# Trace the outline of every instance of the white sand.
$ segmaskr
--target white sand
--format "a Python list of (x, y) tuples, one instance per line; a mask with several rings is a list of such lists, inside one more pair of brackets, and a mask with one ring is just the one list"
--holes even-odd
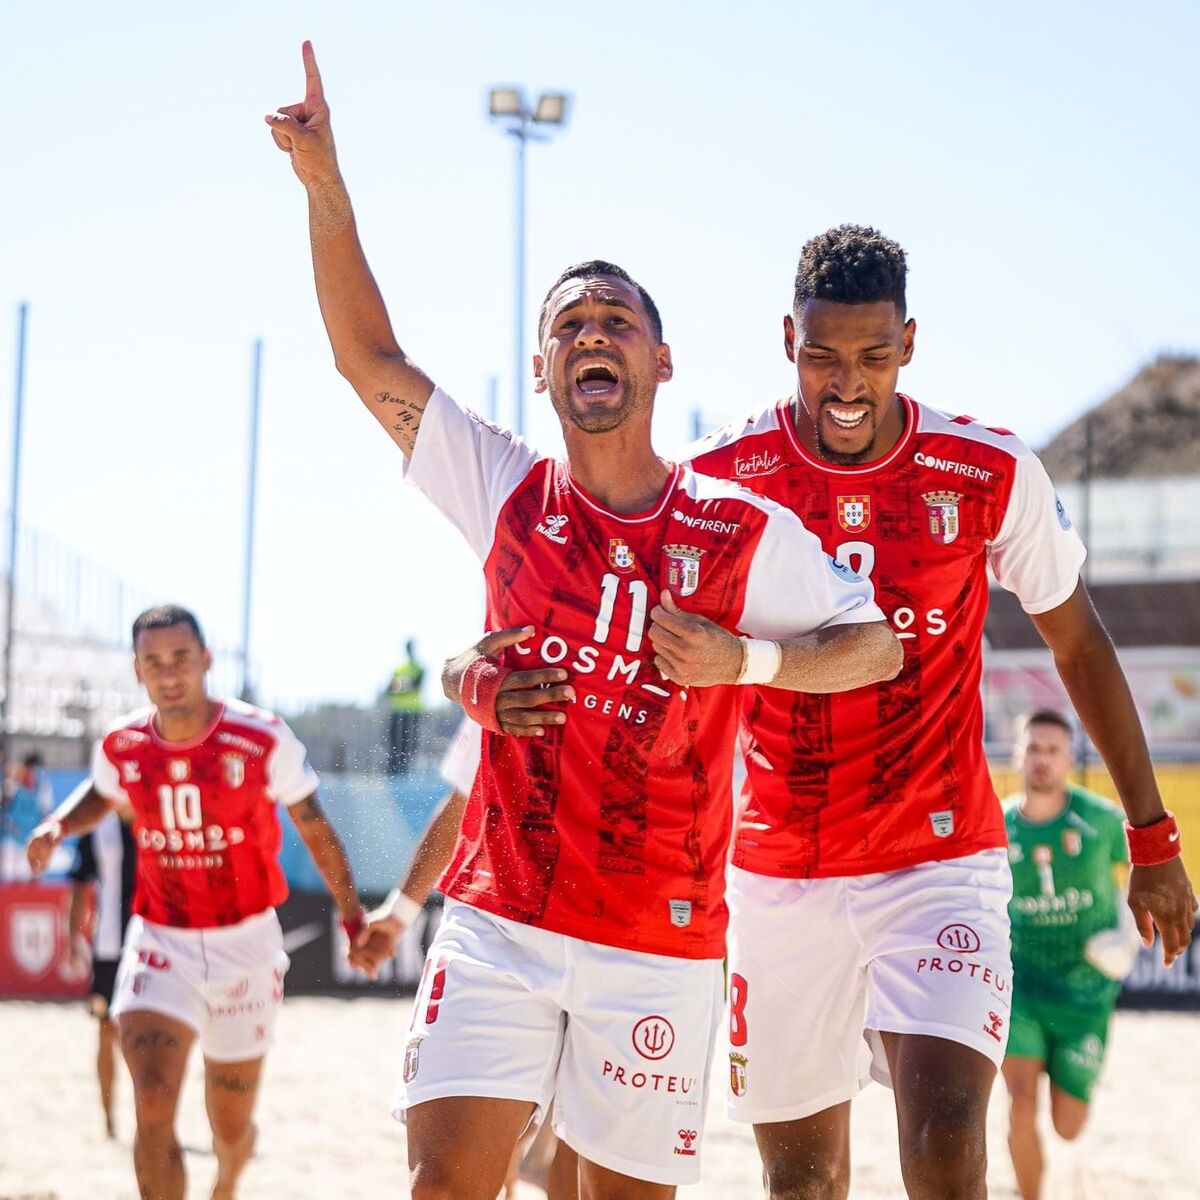
[[(387, 1103), (402, 1050), (410, 1005), (401, 1001), (292, 999), (285, 1003), (259, 1106), (260, 1149), (244, 1178), (240, 1200), (375, 1200), (406, 1196), (403, 1129), (387, 1115)], [(0, 1200), (136, 1200), (129, 1147), (133, 1124), (129, 1081), (119, 1079), (119, 1142), (105, 1141), (93, 1073), (94, 1026), (81, 1007), (11, 1002), (0, 1005)], [(1187, 1200), (1200, 1194), (1200, 1015), (1119, 1013), (1115, 1020), (1108, 1068), (1094, 1104), (1093, 1120), (1078, 1148), (1055, 1148), (1049, 1200)], [(853, 1197), (857, 1200), (902, 1198), (890, 1092), (872, 1085), (855, 1104)], [(717, 1102), (710, 1113), (701, 1186), (680, 1190), (685, 1200), (742, 1200), (761, 1196), (756, 1154), (749, 1131), (727, 1122)], [(198, 1057), (194, 1057), (181, 1111), (180, 1133), (189, 1152), (190, 1196), (206, 1198), (214, 1167), (208, 1144)], [(992, 1196), (1015, 1196), (1004, 1138), (1004, 1096), (998, 1083), (990, 1118)], [(715, 1085), (723, 1088), (726, 1063), (719, 1058)], [(522, 1193), (533, 1200), (542, 1193), (527, 1186)]]

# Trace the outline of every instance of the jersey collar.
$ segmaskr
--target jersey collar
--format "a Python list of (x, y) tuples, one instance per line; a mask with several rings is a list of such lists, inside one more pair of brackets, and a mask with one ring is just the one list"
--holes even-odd
[(162, 737), (157, 728), (156, 721), (158, 711), (156, 707), (152, 709), (147, 721), (147, 729), (152, 740), (160, 746), (173, 751), (185, 751), (196, 747), (208, 739), (221, 722), (225, 714), (225, 705), (223, 701), (216, 700), (213, 718), (206, 729), (197, 737), (184, 741), (171, 741)]
[(651, 508), (641, 513), (623, 514), (610, 511), (587, 493), (575, 480), (570, 470), (569, 464), (564, 463), (564, 471), (571, 489), (584, 504), (603, 517), (625, 523), (632, 524), (651, 522), (660, 517), (679, 483), (682, 469), (678, 464), (666, 462), (669, 474), (660, 496)]
[(881, 470), (893, 464), (908, 450), (915, 435), (920, 412), (915, 402), (905, 394), (897, 393), (905, 409), (905, 427), (896, 444), (888, 454), (882, 458), (856, 466), (831, 464), (809, 453), (801, 443), (796, 431), (791, 411), (791, 397), (780, 400), (777, 410), (779, 423), (792, 449), (805, 464), (830, 475), (852, 477), (865, 476)]

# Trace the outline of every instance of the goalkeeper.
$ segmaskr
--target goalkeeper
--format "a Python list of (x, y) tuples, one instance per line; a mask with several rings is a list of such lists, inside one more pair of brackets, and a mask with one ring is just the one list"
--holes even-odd
[(1141, 939), (1125, 901), (1129, 858), (1122, 812), (1103, 797), (1066, 782), (1074, 763), (1071, 725), (1062, 714), (1048, 709), (1035, 712), (1025, 722), (1014, 756), (1024, 789), (1004, 802), (1014, 893), (1010, 906), (1014, 978), (1010, 1033), (1003, 1073), (1011, 1099), (1009, 1145), (1022, 1200), (1040, 1200), (1044, 1162), (1036, 1121), (1039, 1079), (1044, 1072), (1050, 1080), (1050, 1115), (1055, 1132), (1068, 1141), (1078, 1137), (1086, 1123), (1091, 1095), (1101, 1069), (1110, 1018), (1122, 981), (1132, 968)]

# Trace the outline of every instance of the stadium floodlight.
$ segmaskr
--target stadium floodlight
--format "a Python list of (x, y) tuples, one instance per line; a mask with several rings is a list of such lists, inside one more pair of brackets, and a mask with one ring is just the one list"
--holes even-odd
[(536, 122), (543, 125), (561, 125), (565, 123), (568, 100), (568, 96), (564, 93), (547, 92), (541, 95), (534, 110), (532, 119)]
[(524, 99), (520, 89), (509, 87), (497, 87), (490, 90), (489, 105), (489, 111), (492, 118), (505, 117), (521, 117), (524, 110)]
[(508, 85), (492, 87), (489, 94), (489, 116), (516, 139), (517, 147), (515, 213), (515, 271), (513, 428), (519, 434), (524, 434), (524, 398), (526, 383), (526, 370), (524, 346), (525, 268), (526, 215), (525, 210), (526, 172), (526, 149), (528, 141), (549, 141), (549, 129), (565, 125), (570, 99), (569, 93), (543, 91), (532, 108), (526, 106), (523, 88)]

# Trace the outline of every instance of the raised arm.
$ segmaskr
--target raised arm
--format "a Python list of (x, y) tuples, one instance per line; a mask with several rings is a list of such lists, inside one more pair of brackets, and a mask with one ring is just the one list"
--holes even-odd
[(52, 815), (34, 829), (27, 844), (26, 851), (31, 873), (36, 877), (46, 869), (57, 847), (65, 837), (85, 833), (94, 828), (113, 807), (112, 803), (95, 790), (92, 781), (88, 779), (79, 784)]
[(265, 116), (276, 145), (290, 156), (292, 164), (308, 195), (310, 239), (317, 295), (338, 371), (351, 383), (360, 398), (406, 456), (411, 456), (425, 407), (435, 385), (406, 355), (395, 338), (383, 299), (362, 251), (349, 196), (338, 166), (328, 107), (311, 43), (305, 42), (302, 49), (306, 83), (304, 100)]
[[(1108, 768), (1131, 826), (1151, 826), (1166, 815), (1135, 704), (1111, 641), (1092, 604), (1082, 582), (1065, 603), (1031, 618), (1052, 653), (1057, 669), (1079, 718)], [(1189, 944), (1198, 905), (1181, 858), (1177, 857), (1153, 866), (1133, 866), (1130, 873), (1128, 901), (1145, 944), (1150, 944), (1156, 926), (1162, 937), (1164, 962), (1169, 965)]]

